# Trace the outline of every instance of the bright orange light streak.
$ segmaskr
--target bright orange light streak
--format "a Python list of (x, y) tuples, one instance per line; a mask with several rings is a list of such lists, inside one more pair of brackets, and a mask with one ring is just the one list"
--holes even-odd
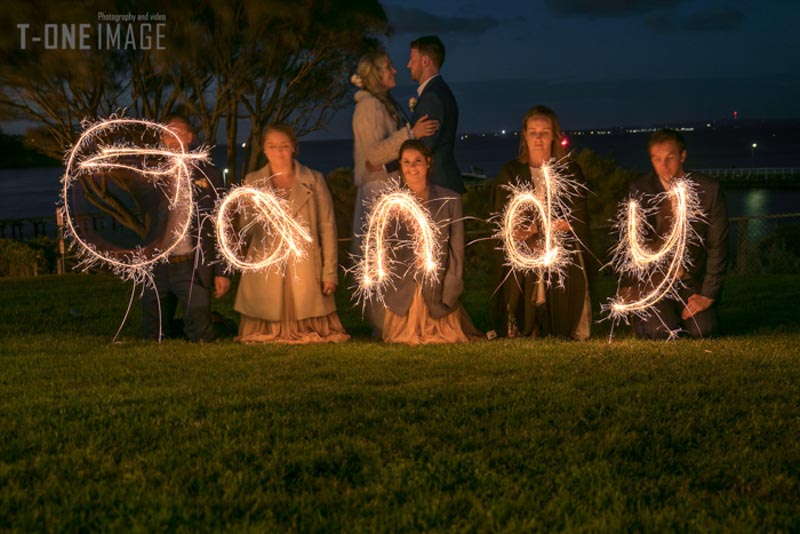
[[(643, 286), (653, 286), (636, 300), (628, 301), (620, 296), (613, 297), (603, 308), (612, 320), (620, 320), (631, 314), (646, 316), (656, 303), (667, 297), (677, 298), (677, 289), (680, 283), (679, 277), (682, 271), (689, 267), (687, 248), (697, 237), (690, 224), (700, 218), (698, 197), (692, 183), (686, 178), (675, 179), (668, 191), (652, 199), (652, 205), (656, 208), (643, 209), (637, 200), (631, 199), (622, 210), (618, 226), (620, 230), (620, 241), (616, 246), (612, 263), (618, 273), (629, 273)], [(646, 217), (652, 210), (656, 210), (665, 199), (673, 204), (673, 220), (670, 230), (659, 249), (652, 250), (646, 246)], [(660, 280), (655, 284), (647, 283), (657, 275)]]
[[(65, 175), (62, 179), (62, 210), (67, 235), (77, 244), (82, 266), (87, 268), (96, 263), (105, 264), (124, 279), (146, 280), (153, 265), (166, 259), (188, 234), (195, 213), (192, 192), (191, 174), (193, 162), (208, 161), (208, 151), (189, 152), (169, 128), (159, 123), (138, 119), (113, 118), (96, 123), (86, 128), (67, 156)], [(82, 237), (75, 226), (69, 200), (69, 191), (79, 176), (109, 169), (124, 169), (140, 176), (154, 177), (160, 180), (175, 180), (174, 194), (168, 199), (171, 212), (181, 206), (183, 215), (168, 245), (149, 257), (137, 251), (130, 251), (122, 255), (98, 250), (96, 246)], [(181, 147), (178, 151), (159, 148), (128, 146), (105, 146), (97, 148), (104, 135), (115, 132), (142, 128), (156, 140), (167, 134), (176, 138)], [(119, 162), (120, 157), (142, 157), (142, 166), (136, 166)], [(89, 153), (90, 149), (100, 153)]]
[[(217, 209), (216, 228), (218, 247), (221, 254), (230, 267), (243, 271), (263, 271), (275, 268), (279, 268), (292, 258), (298, 259), (304, 256), (306, 250), (305, 243), (312, 243), (313, 239), (307, 229), (291, 217), (287, 202), (276, 195), (270, 190), (244, 186), (231, 190), (224, 198)], [(257, 225), (264, 229), (265, 243), (264, 250), (271, 249), (266, 256), (256, 260), (240, 259), (237, 251), (242, 250), (250, 229)], [(236, 218), (243, 213), (247, 213), (249, 221), (239, 232), (234, 231)], [(266, 247), (266, 238), (269, 235), (277, 236), (272, 247)], [(255, 207), (254, 211), (247, 210), (247, 203)]]
[[(436, 280), (439, 266), (438, 260), (440, 248), (438, 237), (439, 231), (429, 212), (417, 199), (413, 193), (395, 184), (385, 192), (376, 198), (368, 212), (366, 223), (366, 233), (362, 242), (362, 256), (356, 268), (357, 294), (359, 299), (381, 298), (386, 287), (391, 284), (393, 274), (388, 252), (390, 246), (397, 248), (410, 245), (413, 249), (416, 258), (415, 267), (422, 280)], [(414, 231), (414, 243), (402, 242), (398, 243), (396, 239), (390, 239), (389, 232), (390, 222), (399, 220), (407, 221)]]

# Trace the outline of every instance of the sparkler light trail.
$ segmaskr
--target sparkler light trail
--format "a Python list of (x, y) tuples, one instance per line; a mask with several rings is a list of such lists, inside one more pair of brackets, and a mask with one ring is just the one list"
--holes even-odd
[[(208, 151), (190, 152), (167, 126), (146, 120), (113, 117), (96, 123), (84, 125), (84, 132), (67, 155), (65, 173), (62, 179), (62, 213), (67, 237), (76, 245), (81, 267), (87, 269), (97, 264), (105, 265), (122, 278), (136, 282), (148, 280), (153, 265), (166, 259), (188, 234), (195, 213), (192, 200), (191, 172), (194, 165), (208, 160)], [(127, 249), (113, 249), (105, 244), (98, 246), (76, 223), (70, 196), (77, 183), (83, 186), (89, 201), (143, 238), (148, 227), (139, 220), (140, 215), (118, 199), (109, 189), (109, 182), (130, 193), (132, 189), (144, 185), (158, 190), (168, 198), (170, 214), (179, 212), (180, 216), (165, 243), (147, 249), (143, 243)], [(175, 138), (181, 150), (166, 150), (159, 142), (165, 135)], [(143, 146), (137, 146), (129, 140), (139, 138)]]
[[(699, 239), (691, 224), (702, 219), (699, 207), (699, 199), (693, 183), (686, 177), (674, 179), (669, 190), (652, 198), (648, 207), (642, 207), (638, 199), (631, 199), (621, 207), (617, 225), (620, 239), (614, 250), (612, 264), (616, 272), (634, 279), (636, 284), (649, 289), (632, 300), (618, 295), (602, 307), (612, 321), (626, 320), (629, 315), (647, 316), (655, 304), (665, 298), (679, 299), (680, 275), (691, 266), (687, 248)], [(646, 243), (646, 237), (655, 231), (647, 226), (646, 218), (660, 210), (662, 202), (672, 202), (673, 220), (669, 233), (664, 237), (662, 245), (656, 250), (651, 250)]]
[[(559, 220), (568, 221), (570, 216), (568, 200), (577, 193), (582, 186), (575, 181), (561, 174), (561, 165), (546, 164), (541, 166), (542, 180), (538, 192), (533, 182), (504, 186), (510, 193), (508, 201), (501, 216), (493, 218), (498, 228), (494, 237), (500, 240), (507, 264), (512, 271), (526, 273), (534, 272), (544, 276), (548, 281), (554, 276), (559, 280), (559, 284), (563, 283), (565, 268), (572, 259), (570, 250), (565, 245), (568, 239), (575, 237), (569, 232), (556, 230), (555, 222)], [(541, 250), (532, 251), (528, 245), (514, 236), (519, 230), (536, 227), (541, 236)]]
[[(291, 217), (288, 202), (279, 197), (268, 188), (262, 189), (244, 186), (231, 190), (222, 201), (217, 209), (216, 222), (217, 243), (220, 253), (230, 268), (246, 271), (263, 271), (284, 266), (292, 258), (302, 258), (306, 252), (305, 244), (313, 241), (309, 231), (301, 224)], [(263, 237), (264, 242), (257, 245), (264, 253), (242, 258), (249, 237), (256, 235)], [(238, 220), (246, 221), (240, 230), (236, 230)], [(253, 229), (261, 230), (253, 233)]]
[[(433, 221), (429, 212), (417, 199), (413, 192), (400, 187), (399, 183), (395, 182), (377, 197), (368, 210), (368, 215), (365, 224), (366, 230), (362, 243), (362, 255), (355, 269), (355, 278), (358, 284), (356, 291), (356, 299), (362, 301), (376, 297), (381, 301), (385, 288), (390, 285), (394, 274), (389, 249), (410, 246), (414, 250), (416, 274), (423, 281), (436, 280), (439, 266), (438, 260), (440, 251), (439, 229)], [(415, 231), (413, 242), (399, 238), (396, 230), (390, 234), (390, 222), (402, 220)]]

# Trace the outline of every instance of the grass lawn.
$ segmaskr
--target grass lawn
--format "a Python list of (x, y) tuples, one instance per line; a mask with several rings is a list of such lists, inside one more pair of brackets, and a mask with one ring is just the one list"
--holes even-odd
[[(137, 299), (117, 344), (110, 342), (125, 312), (131, 288), (109, 275), (99, 274), (0, 280), (0, 530), (196, 530), (200, 529), (365, 531), (382, 530), (627, 530), (800, 531), (800, 275), (777, 275), (729, 279), (721, 312), (726, 334), (717, 340), (646, 342), (631, 338), (629, 328), (619, 328), (609, 344), (607, 323), (600, 323), (591, 341), (508, 340), (412, 349), (371, 342), (357, 312), (341, 301), (340, 314), (354, 341), (336, 346), (242, 346), (229, 341), (198, 345), (172, 339), (159, 345), (137, 340), (140, 325)], [(470, 279), (465, 303), (479, 327), (487, 327), (487, 287)], [(232, 294), (217, 307), (232, 318)], [(608, 294), (613, 282), (601, 278), (597, 294)]]

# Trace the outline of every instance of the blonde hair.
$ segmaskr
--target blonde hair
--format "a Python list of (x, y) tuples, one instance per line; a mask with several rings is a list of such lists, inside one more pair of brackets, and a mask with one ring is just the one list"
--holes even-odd
[(522, 163), (530, 163), (528, 151), (528, 147), (525, 133), (527, 129), (527, 122), (533, 118), (544, 118), (549, 120), (551, 124), (553, 137), (551, 145), (551, 156), (558, 160), (563, 158), (567, 153), (565, 149), (561, 144), (563, 134), (557, 117), (554, 111), (545, 106), (538, 105), (531, 108), (524, 116), (522, 122), (522, 129), (520, 137), (520, 143), (518, 159)]
[(387, 64), (390, 60), (387, 53), (382, 50), (374, 50), (363, 55), (360, 59), (357, 68), (357, 74), (360, 78), (364, 89), (381, 101), (394, 121), (399, 125), (405, 122), (399, 113), (397, 104), (381, 80), (381, 71), (384, 66), (384, 60)]

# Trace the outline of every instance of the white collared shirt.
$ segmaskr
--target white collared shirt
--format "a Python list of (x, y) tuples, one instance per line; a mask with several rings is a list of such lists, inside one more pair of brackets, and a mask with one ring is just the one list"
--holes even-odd
[(440, 76), (440, 72), (432, 76), (420, 84), (418, 88), (417, 89), (417, 93), (419, 97), (423, 91), (428, 84), (431, 80), (438, 76)]

